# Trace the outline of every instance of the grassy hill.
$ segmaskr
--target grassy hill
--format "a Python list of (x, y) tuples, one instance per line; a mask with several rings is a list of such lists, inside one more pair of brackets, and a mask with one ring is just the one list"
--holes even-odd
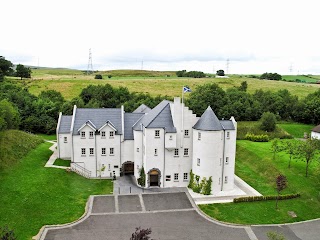
[(0, 132), (0, 169), (11, 167), (21, 160), (29, 151), (33, 149), (43, 141), (41, 137), (31, 134), (16, 130), (8, 130), (6, 131)]
[(90, 195), (101, 194), (108, 194), (112, 192), (113, 184), (111, 180), (89, 180), (72, 172), (67, 172), (63, 169), (45, 168), (44, 165), (52, 153), (49, 149), (51, 143), (41, 143), (43, 138), (18, 131), (6, 131), (0, 133), (1, 157), (1, 161), (5, 160), (6, 164), (4, 168), (0, 169), (0, 226), (7, 226), (13, 230), (18, 239), (26, 240), (37, 234), (42, 226), (48, 224), (59, 224), (71, 222), (79, 218), (84, 212), (85, 205), (87, 200)]
[[(204, 78), (200, 79), (190, 78), (179, 78), (175, 76), (174, 72), (170, 72), (135, 70), (117, 70), (101, 72), (96, 72), (103, 75), (103, 80), (97, 80), (93, 78), (95, 74), (89, 75), (85, 75), (83, 71), (66, 69), (33, 69), (32, 79), (21, 81), (16, 78), (10, 78), (10, 80), (18, 84), (22, 84), (29, 89), (30, 92), (37, 95), (44, 90), (58, 90), (68, 101), (80, 94), (81, 90), (91, 84), (95, 85), (108, 83), (115, 87), (127, 87), (129, 91), (149, 93), (153, 96), (160, 95), (167, 95), (172, 97), (181, 95), (181, 90), (183, 85), (187, 85), (192, 89), (199, 85), (206, 83), (216, 83), (224, 89), (240, 86), (241, 82), (247, 81), (248, 85), (248, 92), (252, 93), (259, 89), (274, 91), (281, 89), (288, 89), (291, 93), (300, 97), (304, 97), (309, 94), (314, 92), (320, 88), (320, 84), (299, 83), (295, 82), (262, 80), (240, 75), (232, 75), (228, 78)], [(109, 79), (108, 75), (113, 75)]]

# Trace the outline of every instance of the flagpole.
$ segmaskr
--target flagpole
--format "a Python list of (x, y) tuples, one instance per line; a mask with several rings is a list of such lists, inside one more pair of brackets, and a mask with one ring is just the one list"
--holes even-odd
[(184, 130), (184, 85), (182, 88), (182, 108), (181, 123), (181, 149), (183, 146)]

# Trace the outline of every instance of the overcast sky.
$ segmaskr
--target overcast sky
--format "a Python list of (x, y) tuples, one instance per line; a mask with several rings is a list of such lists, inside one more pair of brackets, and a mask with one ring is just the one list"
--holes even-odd
[(292, 74), (320, 74), (320, 19), (319, 12), (320, 2), (315, 0), (198, 0), (191, 1), (187, 0), (84, 0), (65, 0), (10, 0), (1, 2), (0, 11), (1, 34), (0, 39), (0, 54), (16, 64), (83, 69), (87, 69), (90, 47), (92, 52), (93, 69), (98, 70), (121, 69), (141, 69), (143, 60), (143, 69), (154, 70), (199, 70), (210, 73), (220, 69), (227, 71), (227, 59), (229, 59), (228, 73), (252, 73), (275, 72), (286, 74), (292, 69)]

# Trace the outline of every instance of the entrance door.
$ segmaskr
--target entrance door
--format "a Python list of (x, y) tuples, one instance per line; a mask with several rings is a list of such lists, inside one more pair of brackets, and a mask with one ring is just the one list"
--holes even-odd
[(159, 186), (159, 175), (158, 171), (154, 170), (149, 173), (150, 182), (150, 186)]
[(132, 162), (125, 162), (123, 165), (123, 171), (124, 175), (133, 175), (134, 173), (134, 163)]

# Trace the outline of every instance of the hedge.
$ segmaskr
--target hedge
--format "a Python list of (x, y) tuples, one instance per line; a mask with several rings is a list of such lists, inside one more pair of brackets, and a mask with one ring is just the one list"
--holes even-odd
[(274, 200), (283, 200), (296, 198), (300, 197), (300, 193), (296, 193), (298, 194), (294, 194), (280, 195), (281, 196), (276, 195), (258, 196), (254, 196), (244, 197), (234, 198), (233, 201), (234, 203), (245, 202), (263, 201)]
[(268, 142), (269, 140), (269, 136), (267, 135), (261, 134), (263, 135), (257, 135), (249, 133), (248, 132), (245, 136), (245, 139), (248, 140), (255, 142)]

